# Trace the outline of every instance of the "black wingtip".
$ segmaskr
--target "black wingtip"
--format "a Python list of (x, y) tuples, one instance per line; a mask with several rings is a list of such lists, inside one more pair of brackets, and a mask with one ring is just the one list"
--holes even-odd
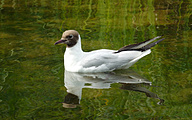
[[(142, 51), (142, 52), (147, 50), (154, 46), (165, 39), (166, 38), (161, 38), (163, 39), (157, 40), (157, 41), (144, 46), (140, 48), (135, 48), (133, 47), (138, 45), (138, 44), (134, 44), (126, 46), (122, 48), (115, 52), (113, 53), (118, 53), (122, 51), (135, 51), (133, 50), (138, 51)], [(160, 36), (155, 37), (157, 38), (158, 37), (159, 38), (163, 36), (164, 35)], [(139, 44), (144, 43), (142, 42), (140, 43)], [(145, 40), (144, 42), (146, 42)]]
[(163, 38), (157, 41), (147, 45), (141, 48), (141, 51), (144, 51), (149, 49), (157, 44), (165, 39), (166, 38)]

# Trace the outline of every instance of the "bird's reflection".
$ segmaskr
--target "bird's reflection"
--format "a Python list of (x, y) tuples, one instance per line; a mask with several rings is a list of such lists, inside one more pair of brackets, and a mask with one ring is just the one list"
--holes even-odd
[(135, 91), (141, 92), (146, 94), (147, 97), (150, 97), (155, 98), (161, 100), (157, 103), (160, 104), (161, 104), (165, 101), (164, 100), (158, 97), (158, 95), (148, 90), (147, 88), (143, 87), (143, 84), (147, 85), (151, 85), (151, 82), (141, 76), (135, 72), (131, 70), (129, 70), (127, 74), (127, 71), (126, 74), (117, 74), (113, 72), (105, 73), (92, 73), (94, 74), (86, 73), (76, 73), (65, 71), (65, 76), (64, 80), (65, 86), (67, 89), (67, 93), (68, 93), (65, 97), (63, 104), (63, 107), (68, 108), (74, 108), (78, 105), (80, 104), (81, 97), (82, 93), (82, 89), (85, 88), (103, 89), (107, 89), (110, 88), (111, 84), (114, 83), (119, 83), (123, 86), (120, 87), (120, 89)]

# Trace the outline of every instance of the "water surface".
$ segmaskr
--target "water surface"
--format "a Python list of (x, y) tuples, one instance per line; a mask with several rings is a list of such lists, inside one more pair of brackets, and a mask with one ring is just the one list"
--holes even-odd
[[(171, 0), (167, 1), (153, 0), (141, 1), (137, 0), (121, 1), (117, 0), (107, 1), (88, 0), (80, 1), (75, 0), (69, 1), (64, 1), (60, 0), (54, 1), (41, 0), (37, 1), (21, 1), (1, 0), (0, 5), (0, 111), (1, 119), (72, 119), (163, 119), (192, 119), (192, 82), (191, 69), (192, 27), (192, 4), (190, 0), (185, 0), (177, 1)], [(152, 53), (140, 60), (130, 68), (143, 79), (148, 81), (150, 85), (142, 84), (136, 84), (159, 98), (164, 100), (164, 104), (158, 105), (159, 99), (147, 96), (146, 93), (122, 89), (127, 87), (127, 83), (119, 82), (123, 76), (130, 78), (130, 70), (115, 71), (113, 75), (122, 76), (115, 81), (109, 82), (82, 82), (86, 78), (81, 79), (79, 83), (89, 87), (82, 88), (81, 97), (73, 108), (62, 107), (68, 93), (64, 79), (63, 54), (65, 49), (64, 45), (53, 46), (55, 42), (60, 39), (62, 32), (69, 29), (75, 29), (81, 34), (82, 42), (82, 48), (87, 51), (104, 48), (111, 49), (118, 49), (128, 44), (135, 43), (161, 35), (166, 39), (152, 49)], [(93, 83), (97, 83), (97, 88), (91, 88)], [(74, 100), (75, 98), (69, 99)]]

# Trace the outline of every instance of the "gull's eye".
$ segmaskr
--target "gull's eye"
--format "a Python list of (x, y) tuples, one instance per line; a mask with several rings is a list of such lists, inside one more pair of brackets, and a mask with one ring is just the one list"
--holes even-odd
[(71, 35), (67, 36), (67, 38), (72, 39), (73, 37), (72, 33)]

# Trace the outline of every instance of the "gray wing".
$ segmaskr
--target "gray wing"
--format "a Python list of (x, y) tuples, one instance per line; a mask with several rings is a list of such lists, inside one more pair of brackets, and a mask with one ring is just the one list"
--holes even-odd
[(90, 55), (82, 60), (81, 66), (82, 65), (87, 68), (90, 67), (94, 67), (92, 66), (97, 67), (104, 65), (108, 65), (107, 66), (110, 64), (114, 63), (116, 60), (118, 56), (114, 55), (116, 54), (110, 53), (103, 52), (99, 53), (89, 53)]
[(115, 50), (98, 50), (96, 51), (95, 51), (87, 53), (86, 57), (82, 59), (80, 64), (79, 65), (84, 67), (85, 68), (91, 69), (92, 68), (96, 70), (100, 70), (109, 71), (116, 69), (120, 66), (122, 66), (122, 64), (124, 64), (128, 62), (127, 59), (125, 62), (124, 60), (120, 61), (119, 62), (120, 54), (114, 54)]

